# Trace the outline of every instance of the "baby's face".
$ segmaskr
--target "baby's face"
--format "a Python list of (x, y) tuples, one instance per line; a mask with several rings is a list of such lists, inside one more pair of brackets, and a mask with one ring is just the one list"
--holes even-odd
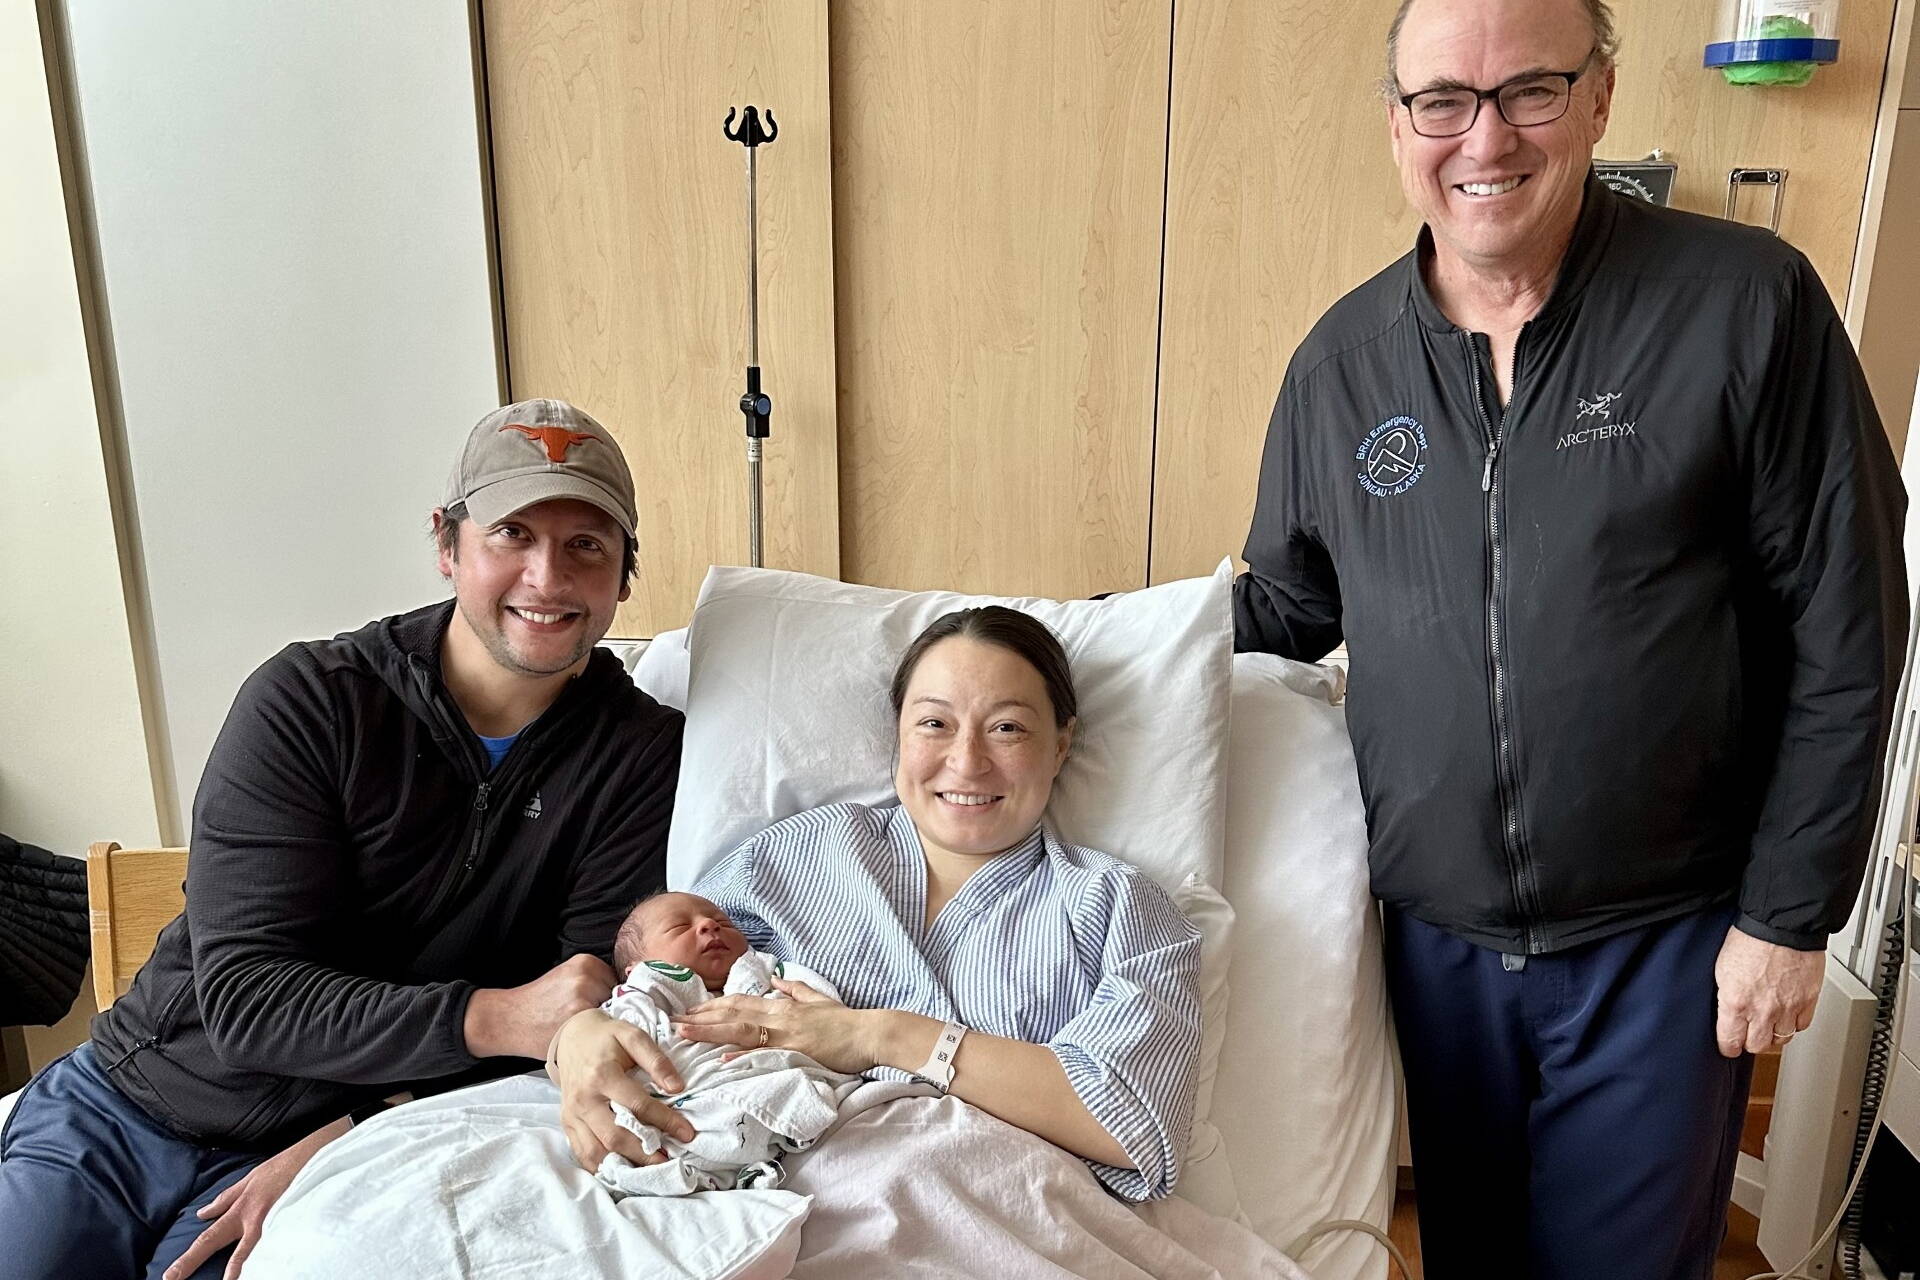
[(641, 958), (678, 964), (694, 971), (710, 989), (722, 987), (733, 964), (748, 951), (747, 941), (724, 911), (705, 899), (686, 893), (667, 893), (642, 904)]

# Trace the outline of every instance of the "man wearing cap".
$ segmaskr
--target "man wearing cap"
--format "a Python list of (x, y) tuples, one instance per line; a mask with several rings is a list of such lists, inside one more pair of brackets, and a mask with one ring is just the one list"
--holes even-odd
[[(541, 1057), (561, 1020), (608, 997), (614, 977), (606, 961), (618, 921), (634, 897), (661, 886), (683, 719), (637, 690), (612, 655), (598, 649), (635, 566), (633, 482), (617, 444), (595, 420), (562, 401), (532, 400), (489, 413), (472, 431), (432, 524), (454, 599), (279, 652), (245, 681), (211, 754), (196, 797), (185, 912), (165, 929), (128, 993), (94, 1021), (90, 1042), (41, 1073), (25, 1090), (0, 1142), (0, 1277), (219, 1276), (236, 1241), (242, 1262), (267, 1208), (313, 1152), (396, 1093), (520, 1069)], [(648, 1122), (684, 1132), (686, 1122), (640, 1093)]]

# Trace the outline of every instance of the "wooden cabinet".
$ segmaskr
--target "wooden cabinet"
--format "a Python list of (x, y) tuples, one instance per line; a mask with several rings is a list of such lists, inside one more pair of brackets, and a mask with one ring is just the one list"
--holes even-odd
[(853, 0), (833, 6), (831, 84), (834, 97), (835, 275), (841, 380), (842, 571), (852, 581), (1021, 595), (1073, 596), (1142, 585), (1147, 569), (1171, 0), (1053, 0), (981, 4)]
[[(1328, 304), (1408, 248), (1419, 224), (1400, 195), (1377, 91), (1391, 0), (981, 0), (952, 4), (908, 0), (482, 0), (511, 392), (573, 396), (600, 414), (628, 445), (641, 492), (643, 581), (619, 628), (640, 635), (684, 622), (706, 563), (745, 558), (744, 475), (736, 400), (744, 355), (745, 263), (740, 149), (718, 135), (729, 102), (773, 103), (784, 132), (762, 155), (763, 363), (778, 406), (768, 450), (768, 563), (888, 585), (1073, 596), (1206, 572), (1244, 540), (1267, 415), (1290, 352)], [(1843, 60), (1800, 89), (1736, 89), (1699, 65), (1713, 6), (1616, 0), (1622, 48), (1612, 127), (1600, 154), (1632, 159), (1657, 146), (1680, 164), (1675, 203), (1719, 214), (1732, 166), (1788, 168), (1781, 222), (1842, 302), (1852, 275), (1896, 0), (1848, 0)]]

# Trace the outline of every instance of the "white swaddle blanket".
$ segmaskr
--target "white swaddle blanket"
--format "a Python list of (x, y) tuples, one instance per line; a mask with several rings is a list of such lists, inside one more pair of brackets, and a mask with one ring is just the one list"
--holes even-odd
[[(595, 1174), (600, 1182), (618, 1195), (681, 1196), (704, 1190), (778, 1187), (782, 1177), (778, 1156), (810, 1146), (836, 1121), (840, 1105), (862, 1082), (862, 1077), (831, 1071), (798, 1052), (771, 1047), (740, 1052), (734, 1047), (690, 1041), (676, 1034), (671, 1020), (713, 997), (692, 969), (661, 961), (637, 963), (602, 1010), (647, 1032), (665, 1051), (682, 1077), (682, 1093), (653, 1092), (687, 1117), (697, 1134), (685, 1144), (638, 1120), (629, 1109), (612, 1103), (617, 1122), (638, 1136), (649, 1154), (665, 1149), (670, 1159), (641, 1167), (616, 1154), (607, 1154)], [(733, 963), (721, 994), (787, 999), (772, 986), (774, 977), (799, 981), (839, 1000), (839, 992), (817, 973), (752, 950)]]

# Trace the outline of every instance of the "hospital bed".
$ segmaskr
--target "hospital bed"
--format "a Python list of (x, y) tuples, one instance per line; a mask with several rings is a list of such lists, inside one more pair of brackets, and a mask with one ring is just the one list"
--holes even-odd
[[(1120, 854), (1163, 882), (1204, 933), (1204, 1041), (1200, 1109), (1177, 1201), (1136, 1215), (1202, 1274), (1297, 1275), (1281, 1251), (1317, 1280), (1374, 1280), (1389, 1273), (1385, 1251), (1358, 1229), (1313, 1230), (1344, 1219), (1385, 1230), (1395, 1192), (1397, 1083), (1379, 955), (1377, 917), (1366, 889), (1364, 820), (1342, 708), (1343, 673), (1262, 655), (1231, 656), (1228, 566), (1213, 575), (1094, 601), (1005, 601), (1033, 611), (1063, 636), (1081, 693), (1081, 729), (1049, 815), (1067, 839)], [(776, 819), (829, 801), (889, 801), (893, 726), (884, 691), (894, 657), (928, 619), (977, 600), (946, 593), (898, 593), (775, 571), (715, 568), (688, 630), (656, 639), (633, 670), (640, 686), (690, 717), (669, 860), (669, 884), (688, 885), (709, 859)], [(353, 1196), (403, 1149), (406, 1124), (430, 1125), (446, 1102), (428, 1099), (371, 1122), (359, 1157), (344, 1139), (313, 1162), (277, 1209), (248, 1275), (297, 1275), (315, 1224), (357, 1211)], [(1051, 1182), (1026, 1197), (1050, 1202), (1036, 1229), (1101, 1233), (1121, 1256), (1103, 1272), (1157, 1274), (1153, 1240), (1127, 1242), (1111, 1208), (1077, 1202)], [(956, 1162), (979, 1150), (1011, 1151), (1009, 1139), (967, 1127), (999, 1124), (950, 1100), (907, 1101)], [(798, 1275), (851, 1273), (843, 1262), (826, 1267), (813, 1233), (857, 1229), (870, 1215), (835, 1215), (838, 1180), (808, 1183), (802, 1169), (795, 1187), (815, 1195), (812, 1227), (800, 1226)], [(859, 1143), (852, 1121), (806, 1160), (858, 1181), (866, 1198), (890, 1170), (884, 1142)], [(544, 1080), (482, 1086), (502, 1126), (536, 1112)], [(1014, 1160), (1001, 1169), (965, 1169), (940, 1204), (983, 1203), (973, 1190), (994, 1174), (1039, 1181), (1052, 1176)], [(946, 1246), (994, 1249), (1026, 1210), (1011, 1199), (977, 1239)], [(541, 1215), (524, 1199), (498, 1206), (524, 1235)], [(737, 1259), (698, 1274), (776, 1275)], [(1072, 1270), (1058, 1238), (1030, 1245)], [(744, 1228), (779, 1235), (773, 1219)], [(568, 1175), (560, 1149), (553, 1180)]]

